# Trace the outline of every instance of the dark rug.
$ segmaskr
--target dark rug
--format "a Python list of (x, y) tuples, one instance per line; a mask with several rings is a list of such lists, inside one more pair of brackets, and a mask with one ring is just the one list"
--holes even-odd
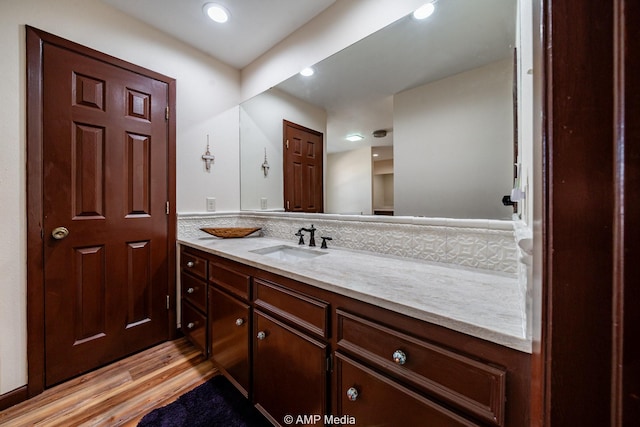
[(224, 427), (273, 427), (246, 398), (222, 375), (217, 375), (201, 385), (180, 397), (174, 402), (168, 405), (154, 410), (143, 417), (137, 427), (213, 427), (217, 426)]

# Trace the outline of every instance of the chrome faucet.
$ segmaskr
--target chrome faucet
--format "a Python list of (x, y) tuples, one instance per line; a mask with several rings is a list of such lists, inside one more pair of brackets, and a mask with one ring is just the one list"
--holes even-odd
[(302, 230), (303, 231), (310, 233), (310, 238), (309, 245), (310, 247), (314, 247), (316, 246), (314, 237), (316, 229), (312, 223), (311, 228), (302, 228), (299, 230), (299, 234)]

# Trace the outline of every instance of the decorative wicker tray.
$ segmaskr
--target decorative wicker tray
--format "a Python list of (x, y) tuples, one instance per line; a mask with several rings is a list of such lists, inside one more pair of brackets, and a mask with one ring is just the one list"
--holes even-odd
[(201, 230), (217, 237), (224, 238), (240, 238), (245, 237), (261, 229), (261, 227), (254, 228), (232, 227), (226, 228), (201, 228)]

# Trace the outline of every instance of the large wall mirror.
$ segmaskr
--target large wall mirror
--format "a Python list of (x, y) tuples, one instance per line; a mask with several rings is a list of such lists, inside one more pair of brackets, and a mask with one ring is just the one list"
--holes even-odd
[[(502, 197), (511, 193), (514, 183), (514, 153), (517, 149), (519, 115), (523, 109), (519, 104), (532, 102), (518, 88), (519, 80), (517, 53), (520, 49), (518, 0), (439, 0), (431, 17), (421, 20), (407, 16), (313, 66), (315, 74), (309, 77), (296, 75), (240, 105), (241, 210), (283, 210), (283, 119), (323, 133), (325, 145), (324, 212), (340, 214), (377, 214), (461, 218), (512, 219), (513, 207), (502, 205)], [(353, 142), (346, 139), (349, 135), (360, 135), (364, 139)], [(266, 159), (268, 170), (262, 167)]]

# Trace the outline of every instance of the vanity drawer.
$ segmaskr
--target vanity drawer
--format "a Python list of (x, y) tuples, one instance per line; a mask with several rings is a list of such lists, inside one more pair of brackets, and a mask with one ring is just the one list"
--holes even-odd
[(405, 334), (389, 327), (360, 317), (351, 313), (338, 309), (337, 313), (338, 347), (386, 371), (395, 377), (455, 406), (474, 416), (498, 426), (504, 425), (504, 419), (506, 394), (506, 371)]
[(201, 350), (203, 354), (207, 355), (207, 324), (206, 317), (187, 302), (182, 302), (182, 317), (181, 328), (183, 333), (187, 336), (189, 340)]
[(251, 283), (251, 277), (247, 274), (234, 270), (216, 261), (211, 261), (209, 267), (209, 280), (219, 286), (239, 297), (247, 301), (249, 297), (249, 291)]
[(411, 390), (368, 367), (348, 357), (337, 352), (336, 361), (337, 381), (336, 385), (337, 401), (337, 417), (348, 416), (353, 418), (357, 425), (368, 426), (421, 426), (456, 427), (465, 426), (470, 427), (479, 425)]
[(181, 274), (181, 288), (182, 298), (187, 300), (203, 312), (207, 312), (207, 287), (206, 282), (200, 280), (192, 277), (186, 274)]
[(255, 285), (255, 306), (261, 308), (277, 315), (300, 328), (324, 338), (328, 338), (329, 303), (260, 279), (254, 279)]
[(207, 276), (207, 261), (204, 259), (192, 253), (185, 249), (183, 249), (181, 253), (180, 260), (180, 265), (182, 270), (189, 273), (206, 280)]

